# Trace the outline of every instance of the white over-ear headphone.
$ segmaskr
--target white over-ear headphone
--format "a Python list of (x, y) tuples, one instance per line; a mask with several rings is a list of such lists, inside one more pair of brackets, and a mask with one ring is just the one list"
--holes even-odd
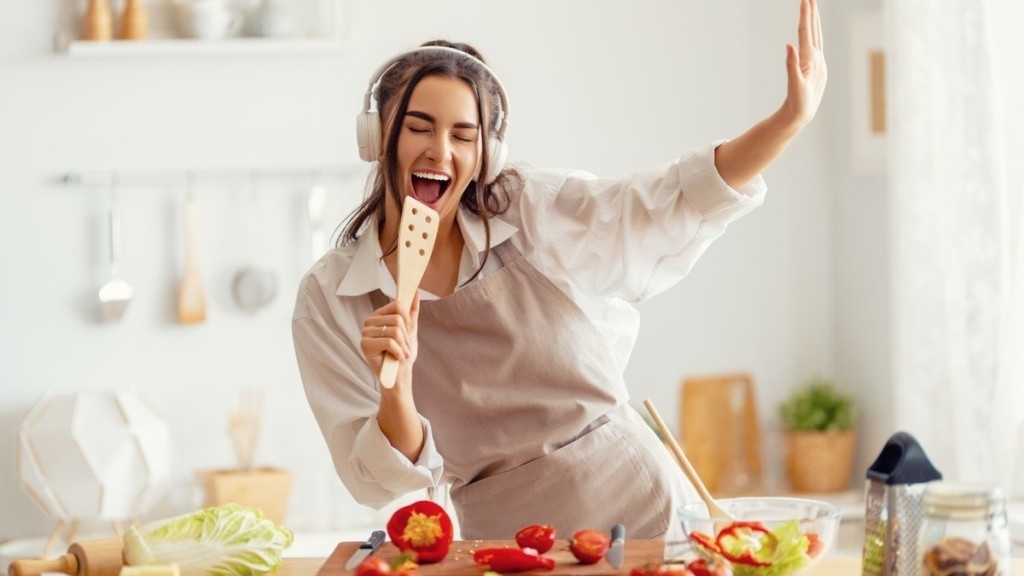
[(503, 169), (507, 158), (507, 147), (504, 140), (508, 122), (508, 100), (502, 83), (495, 73), (482, 62), (471, 55), (458, 49), (441, 46), (424, 46), (395, 56), (380, 66), (373, 76), (364, 98), (363, 109), (357, 116), (356, 123), (359, 152), (362, 159), (369, 162), (377, 161), (380, 157), (383, 131), (378, 109), (371, 109), (374, 93), (382, 77), (397, 63), (408, 56), (423, 52), (452, 52), (476, 62), (491, 78), (497, 87), (500, 101), (497, 119), (497, 129), (493, 131), (488, 140), (488, 170), (483, 179), (483, 183), (491, 183), (497, 178)]

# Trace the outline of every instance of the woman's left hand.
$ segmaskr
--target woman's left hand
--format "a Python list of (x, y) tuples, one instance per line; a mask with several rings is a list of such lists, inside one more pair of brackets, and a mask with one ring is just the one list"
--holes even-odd
[(787, 71), (788, 75), (787, 96), (781, 111), (795, 128), (801, 128), (813, 118), (821, 102), (827, 81), (827, 68), (823, 51), (823, 38), (817, 0), (801, 0), (800, 16), (798, 30), (798, 48), (787, 43)]

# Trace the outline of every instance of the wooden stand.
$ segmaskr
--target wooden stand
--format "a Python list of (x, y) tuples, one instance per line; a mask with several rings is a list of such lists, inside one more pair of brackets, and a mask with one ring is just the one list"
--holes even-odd
[(231, 469), (204, 471), (199, 473), (205, 492), (205, 506), (216, 506), (232, 502), (261, 509), (265, 516), (276, 524), (282, 524), (286, 512), (291, 483), (291, 473), (285, 470), (273, 468), (256, 468), (252, 470)]

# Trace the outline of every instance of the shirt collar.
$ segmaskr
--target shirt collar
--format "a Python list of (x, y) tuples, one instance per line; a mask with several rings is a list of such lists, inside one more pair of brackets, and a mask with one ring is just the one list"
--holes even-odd
[[(336, 292), (337, 296), (355, 296), (367, 294), (378, 288), (391, 298), (395, 297), (396, 289), (395, 283), (382, 260), (383, 253), (380, 247), (378, 227), (373, 219), (356, 242), (355, 252), (348, 270), (340, 281)], [(486, 246), (486, 231), (482, 218), (460, 206), (457, 216), (463, 235), (465, 245), (462, 263), (463, 269), (468, 265), (474, 270), (479, 266), (482, 253)], [(498, 217), (490, 218), (491, 239), (490, 246), (492, 248), (514, 235), (519, 229)]]

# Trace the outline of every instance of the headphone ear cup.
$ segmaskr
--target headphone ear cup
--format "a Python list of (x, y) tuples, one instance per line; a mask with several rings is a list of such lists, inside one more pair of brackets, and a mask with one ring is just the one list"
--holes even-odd
[(378, 160), (380, 155), (381, 129), (379, 115), (376, 111), (366, 111), (358, 114), (356, 119), (357, 127), (357, 142), (361, 159), (368, 162), (373, 162)]
[(491, 137), (488, 142), (488, 170), (484, 180), (484, 184), (489, 184), (497, 179), (503, 169), (507, 159), (508, 150), (504, 142), (496, 137)]

